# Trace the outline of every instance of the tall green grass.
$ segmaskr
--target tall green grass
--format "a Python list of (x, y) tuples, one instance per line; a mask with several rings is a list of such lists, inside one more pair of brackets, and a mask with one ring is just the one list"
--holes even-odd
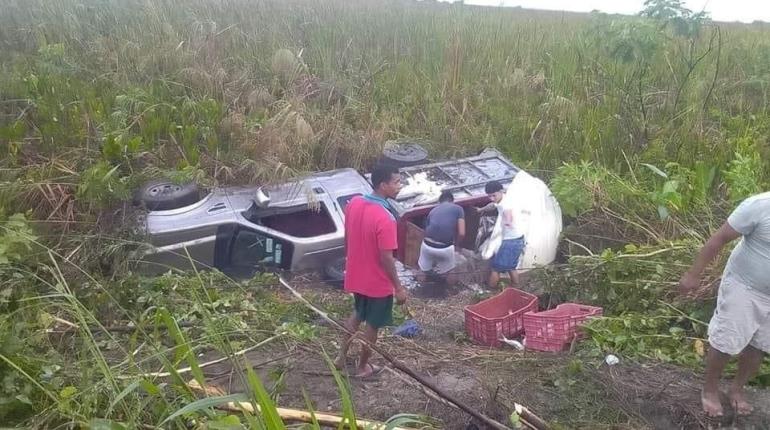
[[(219, 184), (273, 181), (301, 172), (347, 166), (367, 168), (386, 139), (406, 137), (427, 138), (436, 157), (470, 154), (494, 145), (538, 175), (558, 170), (552, 186), (571, 216), (610, 231), (617, 225), (635, 241), (653, 243), (684, 234), (686, 224), (713, 225), (712, 211), (766, 187), (770, 166), (768, 95), (770, 79), (770, 30), (766, 25), (704, 24), (697, 38), (681, 35), (653, 19), (477, 7), (431, 2), (368, 0), (189, 0), (0, 0), (0, 217), (28, 210), (26, 217), (0, 218), (0, 310), (0, 370), (7, 376), (0, 388), (0, 422), (23, 422), (41, 428), (67, 424), (184, 428), (193, 420), (259, 427), (278, 424), (274, 417), (232, 417), (212, 409), (221, 399), (197, 400), (176, 370), (185, 365), (198, 381), (197, 353), (211, 347), (231, 357), (247, 342), (254, 345), (274, 334), (276, 315), (303, 314), (264, 295), (254, 309), (241, 308), (246, 290), (223, 294), (211, 286), (231, 282), (211, 274), (174, 275), (148, 280), (103, 266), (122, 267), (121, 252), (132, 243), (105, 239), (102, 232), (119, 230), (130, 236), (124, 203), (141, 181), (159, 176)], [(252, 389), (247, 401), (271, 409), (257, 378), (247, 370), (236, 376)], [(113, 316), (138, 327), (130, 337), (113, 336), (100, 323)], [(77, 328), (59, 337), (45, 331), (61, 325), (64, 319)], [(143, 377), (149, 367), (172, 374), (167, 381)], [(255, 279), (249, 289), (264, 286), (264, 279)], [(261, 330), (246, 330), (244, 320)]]
[[(259, 376), (238, 350), (254, 345), (270, 349), (272, 341), (301, 342), (307, 339), (293, 336), (292, 326), (279, 326), (280, 319), (301, 327), (309, 324), (309, 313), (298, 305), (282, 303), (268, 290), (271, 276), (258, 277), (241, 284), (216, 273), (170, 274), (154, 279), (145, 279), (128, 274), (122, 283), (112, 283), (92, 276), (40, 242), (31, 233), (23, 216), (0, 222), (0, 240), (9, 246), (0, 248), (0, 274), (7, 280), (0, 291), (0, 367), (4, 382), (0, 389), (0, 420), (5, 424), (27, 425), (33, 428), (55, 428), (61, 426), (120, 429), (139, 428), (188, 428), (193, 421), (211, 428), (287, 429), (276, 409), (276, 403)], [(248, 392), (220, 396), (202, 395), (191, 388), (187, 381), (191, 378), (201, 387), (208, 386), (198, 354), (207, 350), (217, 350), (233, 364), (233, 377), (249, 388)], [(343, 418), (354, 429), (356, 417), (350, 390), (345, 377), (337, 371), (320, 349), (319, 353), (329, 363), (344, 404)], [(236, 401), (250, 402), (257, 414), (218, 411), (217, 406)], [(413, 415), (395, 416), (384, 428), (409, 422), (428, 426), (424, 418)], [(108, 319), (130, 324), (129, 329), (115, 333), (105, 324)], [(316, 421), (305, 428), (321, 429)], [(164, 370), (159, 375), (149, 371), (159, 367)], [(76, 278), (82, 285), (72, 285)]]
[[(255, 2), (243, 0), (178, 2), (170, 0), (27, 2), (5, 0), (0, 32), (7, 54), (0, 62), (6, 72), (0, 83), (4, 98), (32, 99), (34, 107), (21, 116), (21, 123), (55, 155), (64, 147), (98, 150), (126, 176), (147, 163), (167, 167), (203, 164), (208, 174), (231, 180), (210, 158), (229, 168), (245, 155), (303, 171), (354, 163), (361, 168), (388, 137), (410, 136), (431, 138), (439, 154), (467, 153), (484, 146), (499, 146), (524, 165), (551, 169), (565, 162), (588, 158), (617, 169), (626, 165), (623, 156), (688, 163), (699, 157), (724, 166), (734, 153), (726, 141), (746, 130), (729, 126), (734, 117), (744, 119), (750, 128), (766, 130), (770, 33), (763, 25), (743, 26), (707, 23), (693, 41), (659, 29), (655, 24), (638, 18), (544, 12), (407, 1), (275, 1)], [(340, 90), (347, 102), (332, 106), (304, 98), (274, 72), (273, 55), (282, 48), (290, 49), (304, 65), (301, 69)], [(721, 28), (721, 47), (712, 49), (690, 73), (691, 55), (706, 53), (716, 27)], [(313, 132), (303, 138), (294, 132), (299, 117)], [(268, 177), (270, 168), (256, 176)]]

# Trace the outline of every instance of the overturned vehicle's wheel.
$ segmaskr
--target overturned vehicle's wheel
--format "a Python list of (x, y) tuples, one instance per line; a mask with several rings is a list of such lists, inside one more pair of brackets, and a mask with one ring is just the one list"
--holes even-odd
[(138, 197), (139, 202), (151, 211), (176, 209), (182, 207), (192, 204), (200, 200), (200, 191), (196, 184), (192, 183), (184, 184), (178, 184), (165, 180), (156, 180), (146, 184), (139, 190)]
[(380, 163), (399, 168), (412, 166), (425, 163), (428, 158), (428, 152), (424, 147), (417, 143), (405, 140), (393, 140), (385, 143)]

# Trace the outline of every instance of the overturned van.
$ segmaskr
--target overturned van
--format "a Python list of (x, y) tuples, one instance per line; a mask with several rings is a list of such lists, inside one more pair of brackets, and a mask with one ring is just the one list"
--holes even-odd
[[(344, 209), (352, 197), (373, 192), (368, 178), (353, 169), (341, 169), (309, 175), (294, 182), (262, 187), (236, 187), (215, 189), (198, 201), (178, 207), (149, 210), (140, 225), (148, 244), (137, 253), (139, 267), (144, 273), (157, 274), (173, 269), (214, 268), (236, 276), (248, 276), (256, 271), (274, 268), (293, 271), (322, 269), (334, 264), (344, 255)], [(398, 259), (407, 266), (416, 267), (425, 220), (429, 211), (435, 206), (441, 190), (451, 189), (457, 203), (466, 208), (466, 237), (463, 247), (475, 251), (486, 238), (478, 236), (484, 221), (472, 208), (489, 202), (483, 188), (488, 181), (495, 180), (506, 186), (512, 184), (521, 171), (496, 150), (486, 150), (478, 156), (401, 168), (402, 178), (407, 185), (393, 204), (399, 215), (398, 237), (399, 241)], [(538, 191), (554, 214), (558, 211), (558, 232), (555, 223), (549, 228), (557, 237), (561, 230), (561, 216), (556, 202), (545, 187), (545, 191)]]

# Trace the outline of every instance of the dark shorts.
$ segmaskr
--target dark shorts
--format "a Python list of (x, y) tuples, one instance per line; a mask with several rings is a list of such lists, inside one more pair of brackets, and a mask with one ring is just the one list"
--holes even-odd
[(499, 249), (493, 257), (491, 261), (491, 267), (493, 271), (500, 273), (509, 272), (515, 270), (518, 265), (519, 259), (524, 249), (525, 242), (523, 237), (514, 239), (503, 240)]
[(368, 297), (354, 292), (354, 307), (357, 319), (365, 322), (370, 326), (378, 329), (392, 324), (393, 296), (389, 296), (380, 298), (376, 298)]

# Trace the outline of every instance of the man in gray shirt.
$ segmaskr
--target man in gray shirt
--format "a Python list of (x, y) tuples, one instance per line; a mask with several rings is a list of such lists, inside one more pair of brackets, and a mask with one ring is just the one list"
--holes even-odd
[(704, 411), (708, 416), (717, 417), (723, 414), (719, 393), (719, 380), (730, 356), (739, 355), (738, 371), (729, 391), (729, 397), (737, 415), (751, 414), (752, 407), (745, 398), (744, 386), (757, 372), (765, 353), (770, 352), (770, 191), (747, 198), (737, 207), (718, 231), (714, 233), (701, 250), (692, 267), (680, 280), (680, 289), (687, 294), (698, 289), (703, 271), (726, 244), (740, 237), (741, 241), (732, 252), (723, 273), (714, 314), (709, 324), (709, 342), (711, 347), (708, 355), (705, 381), (702, 393), (702, 403)]
[(439, 275), (447, 277), (449, 284), (455, 281), (449, 277), (450, 273), (455, 267), (455, 243), (461, 242), (465, 234), (465, 226), (464, 211), (462, 207), (454, 203), (454, 198), (451, 191), (443, 191), (439, 198), (439, 204), (430, 211), (427, 217), (424, 239), (420, 251), (418, 265), (422, 273), (420, 277), (421, 282), (425, 279), (425, 273), (431, 271)]

